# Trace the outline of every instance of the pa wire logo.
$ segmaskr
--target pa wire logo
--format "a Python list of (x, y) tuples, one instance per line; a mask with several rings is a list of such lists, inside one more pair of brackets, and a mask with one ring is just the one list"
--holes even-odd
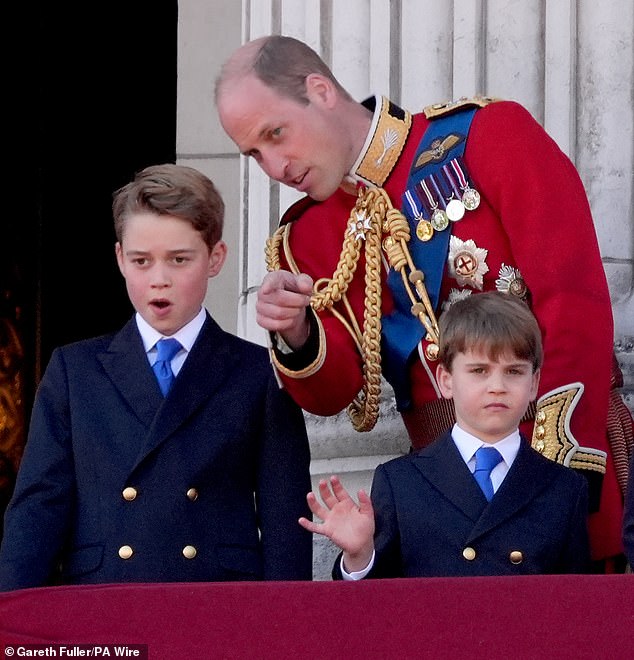
[(19, 658), (23, 657), (54, 658), (134, 658), (138, 660), (148, 660), (148, 646), (136, 644), (129, 645), (123, 644), (51, 644), (47, 645), (34, 644), (30, 645), (7, 645), (4, 649), (4, 658)]

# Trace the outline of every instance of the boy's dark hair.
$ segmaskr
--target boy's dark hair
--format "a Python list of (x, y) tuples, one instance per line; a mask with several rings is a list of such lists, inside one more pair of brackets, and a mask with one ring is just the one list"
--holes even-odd
[(112, 207), (116, 237), (120, 243), (124, 235), (126, 219), (133, 214), (146, 212), (158, 215), (170, 215), (189, 222), (201, 235), (205, 243), (210, 250), (222, 237), (225, 203), (211, 180), (199, 171), (190, 167), (168, 163), (147, 167), (136, 174), (133, 180), (113, 193), (113, 202)]
[(486, 351), (491, 359), (495, 359), (507, 352), (513, 353), (517, 358), (530, 361), (534, 372), (541, 367), (543, 360), (543, 352), (541, 332), (536, 319), (527, 305), (520, 299), (510, 294), (497, 291), (490, 291), (485, 293), (473, 294), (452, 303), (448, 310), (443, 313), (439, 320), (440, 341), (439, 346), (439, 360), (450, 372), (456, 354), (465, 352), (471, 349), (480, 349)]

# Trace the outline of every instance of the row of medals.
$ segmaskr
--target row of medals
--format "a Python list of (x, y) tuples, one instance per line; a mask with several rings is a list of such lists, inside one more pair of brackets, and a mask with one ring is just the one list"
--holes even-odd
[(432, 208), (429, 220), (425, 219), (422, 215), (418, 215), (417, 219), (416, 234), (419, 239), (424, 242), (428, 241), (433, 237), (434, 231), (444, 231), (448, 226), (450, 221), (455, 223), (464, 217), (466, 211), (472, 211), (478, 208), (480, 204), (480, 195), (478, 191), (467, 184), (462, 190), (460, 198), (453, 196), (447, 200), (441, 200), (445, 207), (443, 208), (437, 204)]
[[(416, 236), (423, 242), (429, 241), (433, 236), (435, 231), (443, 231), (449, 226), (449, 222), (458, 222), (464, 217), (466, 211), (472, 211), (478, 208), (481, 200), (479, 192), (466, 182), (459, 197), (454, 193), (448, 199), (442, 198), (438, 200), (430, 195), (431, 199), (427, 197), (431, 207), (430, 220), (425, 219), (419, 212), (414, 219), (418, 220), (416, 228)], [(428, 333), (425, 338), (428, 342), (424, 349), (426, 357), (432, 362), (438, 359), (439, 346)], [(434, 175), (430, 175), (425, 181), (432, 179)], [(438, 185), (432, 186), (438, 191)], [(439, 201), (444, 207), (439, 206)], [(431, 188), (427, 186), (427, 191)]]

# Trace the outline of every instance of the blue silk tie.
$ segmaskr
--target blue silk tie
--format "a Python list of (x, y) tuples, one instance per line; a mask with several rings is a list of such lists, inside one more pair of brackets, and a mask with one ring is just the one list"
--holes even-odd
[(176, 354), (182, 347), (178, 340), (171, 338), (159, 340), (156, 345), (158, 356), (156, 361), (152, 367), (157, 379), (160, 388), (164, 396), (166, 396), (170, 388), (175, 377), (171, 367), (171, 361)]
[(476, 462), (476, 466), (474, 476), (485, 496), (488, 502), (492, 499), (494, 492), (493, 485), (491, 479), (491, 472), (496, 465), (503, 459), (500, 453), (493, 447), (482, 447), (475, 452)]

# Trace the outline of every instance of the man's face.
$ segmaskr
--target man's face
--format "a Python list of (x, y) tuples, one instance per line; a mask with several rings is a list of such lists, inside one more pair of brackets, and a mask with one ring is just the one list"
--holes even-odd
[(269, 177), (308, 195), (318, 201), (324, 200), (336, 191), (357, 156), (352, 145), (351, 137), (342, 130), (333, 108), (333, 91), (320, 84), (323, 79), (315, 74), (307, 79), (307, 91), (308, 105), (281, 95), (261, 82), (255, 75), (251, 74), (239, 79), (227, 81), (221, 92), (217, 103), (220, 120), (225, 131), (244, 155), (253, 157)]

